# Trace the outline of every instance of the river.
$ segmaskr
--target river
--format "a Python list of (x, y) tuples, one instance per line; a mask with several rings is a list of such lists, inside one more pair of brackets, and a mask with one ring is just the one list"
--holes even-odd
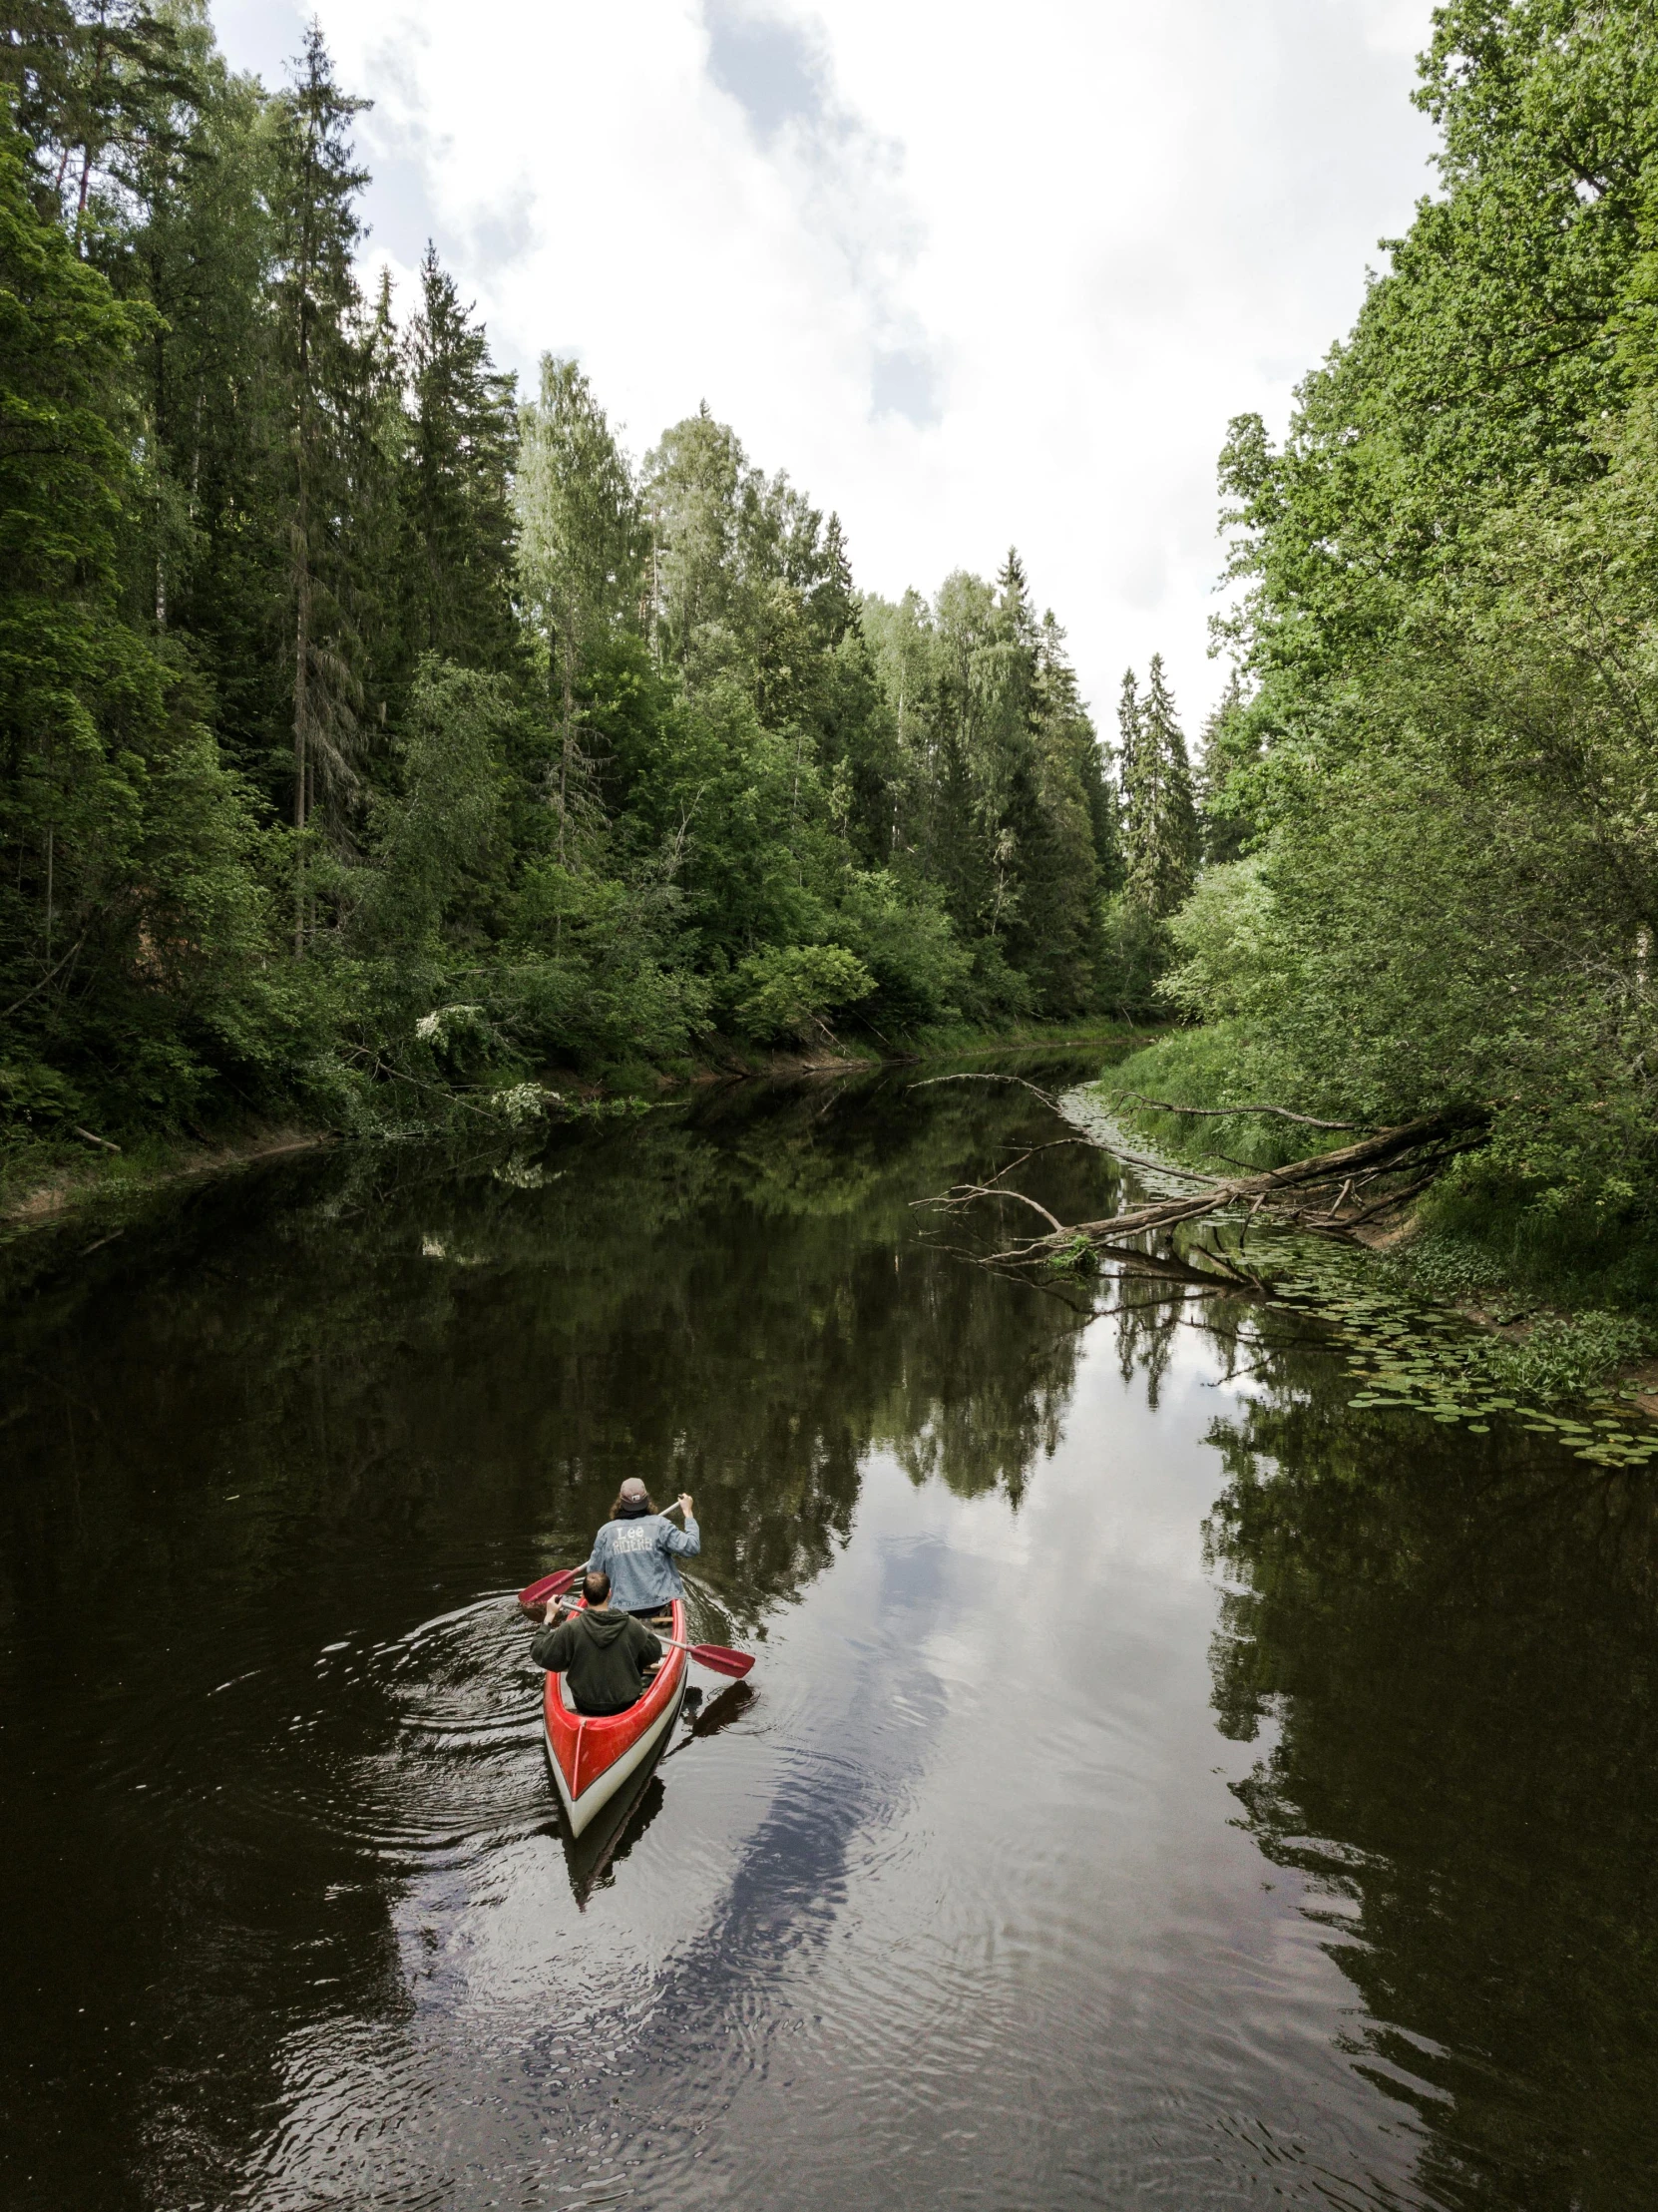
[[(1651, 1478), (1597, 1469), (1499, 1421), (1484, 1437), (1366, 1407), (1318, 1323), (1249, 1298), (1119, 1272), (1035, 1286), (971, 1264), (914, 1201), (1056, 1133), (1029, 1093), (896, 1073), (734, 1090), (508, 1153), (405, 1143), (297, 1157), (172, 1196), (103, 1245), (82, 1223), (28, 1240), (5, 1310), (0, 1691), (7, 1931), (0, 2026), (0, 2204), (10, 2208), (639, 2207), (642, 2211), (1266, 2206), (1630, 2209), (1658, 2195), (1658, 1529)], [(697, 1499), (694, 1629), (759, 1653), (749, 1684), (708, 1698), (615, 1835), (568, 1844), (545, 1767), (517, 1585), (582, 1555), (622, 1477)], [(1095, 1151), (1042, 1152), (1017, 1178), (1065, 1218), (1108, 1211), (1120, 1170)], [(1049, 1082), (1084, 1072), (1058, 1056), (1016, 1064)]]

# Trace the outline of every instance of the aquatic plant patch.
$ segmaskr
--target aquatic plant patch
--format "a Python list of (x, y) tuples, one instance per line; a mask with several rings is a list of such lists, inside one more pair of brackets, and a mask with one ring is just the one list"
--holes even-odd
[(1347, 1340), (1346, 1365), (1362, 1387), (1348, 1402), (1351, 1406), (1422, 1413), (1442, 1424), (1466, 1424), (1471, 1434), (1488, 1434), (1493, 1416), (1515, 1420), (1530, 1433), (1551, 1435), (1572, 1448), (1576, 1457), (1603, 1466), (1643, 1466), (1658, 1458), (1658, 1430), (1625, 1408), (1633, 1393), (1615, 1391), (1599, 1379), (1609, 1365), (1644, 1348), (1646, 1331), (1623, 1316), (1587, 1315), (1572, 1323), (1548, 1317), (1524, 1344), (1482, 1333), (1454, 1312), (1362, 1280), (1368, 1262), (1355, 1253), (1301, 1251), (1283, 1272), (1271, 1274), (1274, 1302), (1334, 1324)]

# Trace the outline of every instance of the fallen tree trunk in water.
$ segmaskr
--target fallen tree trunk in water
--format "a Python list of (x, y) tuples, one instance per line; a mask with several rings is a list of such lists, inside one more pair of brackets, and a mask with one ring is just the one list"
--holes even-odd
[(1125, 1237), (1172, 1227), (1246, 1202), (1255, 1213), (1265, 1206), (1298, 1226), (1343, 1234), (1400, 1206), (1423, 1189), (1451, 1158), (1481, 1142), (1490, 1118), (1482, 1108), (1451, 1108), (1370, 1134), (1353, 1144), (1252, 1175), (1209, 1180), (1204, 1188), (1161, 1198), (1109, 1217), (1067, 1226), (1027, 1194), (991, 1183), (958, 1185), (939, 1198), (918, 1202), (955, 1212), (986, 1198), (1012, 1198), (1033, 1208), (1053, 1225), (1049, 1233), (986, 1257), (1003, 1262), (1027, 1261), (1073, 1248), (1079, 1238), (1100, 1248)]

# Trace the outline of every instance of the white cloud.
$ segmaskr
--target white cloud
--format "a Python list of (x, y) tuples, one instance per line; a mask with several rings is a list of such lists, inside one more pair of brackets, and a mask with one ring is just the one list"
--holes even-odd
[[(1095, 714), (1106, 715), (1121, 665), (1163, 650), (1192, 727), (1221, 681), (1204, 649), (1216, 569), (1214, 460), (1229, 415), (1253, 407), (1281, 426), (1294, 382), (1351, 322), (1381, 235), (1402, 228), (1429, 179), (1430, 126), (1409, 104), (1414, 52), (1429, 36), (1430, 0), (1032, 0), (1017, 12), (966, 0), (947, 10), (920, 0), (480, 0), (461, 10), (430, 0), (322, 0), (320, 15), (345, 80), (378, 103), (363, 125), (377, 249), (412, 267), (428, 232), (487, 317), (501, 358), (528, 370), (544, 348), (578, 352), (636, 453), (704, 396), (767, 469), (781, 467), (846, 523), (859, 582), (883, 592), (935, 587), (954, 565), (991, 570), (1017, 541), (1039, 595), (1065, 623)], [(299, 39), (296, 10), (224, 0), (215, 15), (228, 52), (269, 75)]]

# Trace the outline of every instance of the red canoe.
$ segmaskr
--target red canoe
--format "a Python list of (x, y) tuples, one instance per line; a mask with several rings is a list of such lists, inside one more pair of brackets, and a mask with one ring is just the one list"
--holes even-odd
[[(563, 1674), (548, 1673), (544, 1693), (544, 1725), (549, 1760), (574, 1835), (578, 1837), (616, 1793), (657, 1754), (682, 1703), (687, 1674), (686, 1651), (668, 1647), (655, 1676), (638, 1702), (619, 1714), (601, 1717), (579, 1715), (569, 1701)], [(673, 1600), (671, 1635), (682, 1643), (687, 1635), (683, 1602)]]

